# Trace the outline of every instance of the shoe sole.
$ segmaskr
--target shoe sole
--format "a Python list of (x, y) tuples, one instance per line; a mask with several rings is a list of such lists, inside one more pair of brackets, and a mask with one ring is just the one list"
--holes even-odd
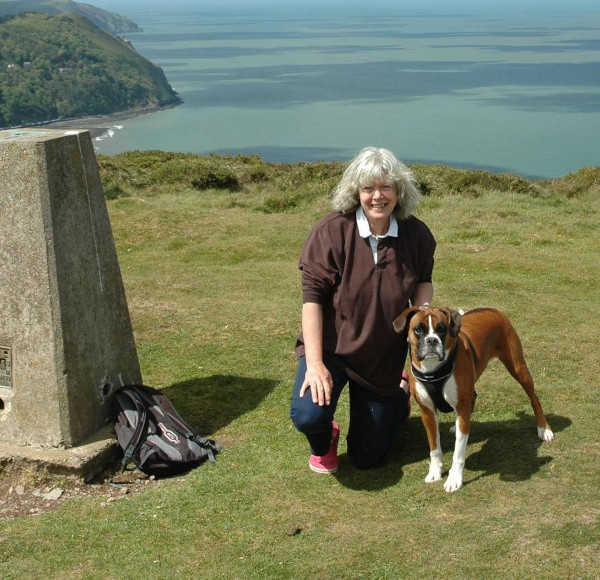
[(336, 467), (333, 469), (320, 468), (313, 466), (309, 461), (309, 467), (313, 472), (323, 474), (332, 474), (336, 472), (338, 468)]

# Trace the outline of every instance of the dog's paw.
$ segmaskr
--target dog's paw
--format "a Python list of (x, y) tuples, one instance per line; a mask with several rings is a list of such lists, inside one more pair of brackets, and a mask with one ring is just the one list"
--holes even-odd
[(550, 429), (538, 426), (537, 429), (539, 438), (544, 441), (548, 442), (553, 440), (554, 436), (554, 434)]
[(453, 473), (451, 470), (445, 483), (444, 484), (444, 488), (446, 492), (450, 493), (454, 492), (458, 490), (462, 487), (463, 480), (462, 479), (462, 474)]
[(436, 449), (430, 453), (430, 458), (429, 471), (425, 479), (425, 483), (429, 483), (442, 480), (443, 463), (442, 460), (442, 455), (441, 451)]
[(442, 478), (442, 473), (441, 469), (434, 468), (430, 468), (429, 472), (426, 477), (425, 480), (426, 483), (431, 483), (436, 481), (440, 481)]

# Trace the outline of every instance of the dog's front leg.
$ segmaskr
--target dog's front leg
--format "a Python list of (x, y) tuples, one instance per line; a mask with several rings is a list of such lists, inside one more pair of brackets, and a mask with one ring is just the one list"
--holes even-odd
[(463, 473), (466, 456), (466, 451), (470, 427), (470, 413), (463, 404), (462, 408), (457, 408), (457, 417), (455, 425), (455, 431), (456, 437), (452, 465), (449, 472), (448, 477), (444, 485), (444, 489), (448, 492), (454, 492), (461, 488), (463, 483)]
[(427, 434), (430, 452), (430, 464), (428, 474), (424, 481), (428, 483), (441, 480), (443, 467), (442, 454), (439, 431), (439, 425), (437, 413), (428, 407), (421, 405), (421, 418)]

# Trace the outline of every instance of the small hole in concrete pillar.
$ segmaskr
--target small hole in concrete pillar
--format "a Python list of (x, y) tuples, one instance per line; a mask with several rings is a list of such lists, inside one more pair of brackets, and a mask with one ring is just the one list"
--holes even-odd
[(5, 407), (4, 399), (0, 398), (0, 412), (4, 411)]
[(103, 405), (110, 401), (110, 397), (111, 397), (114, 391), (114, 385), (110, 378), (106, 374), (101, 380), (98, 385), (96, 389), (96, 393), (100, 400), (102, 405)]

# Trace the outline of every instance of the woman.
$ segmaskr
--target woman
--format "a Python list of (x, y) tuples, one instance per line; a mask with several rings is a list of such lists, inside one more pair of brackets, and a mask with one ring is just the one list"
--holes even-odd
[(349, 383), (350, 423), (347, 438), (347, 451), (354, 464), (361, 468), (377, 467), (384, 461), (397, 428), (409, 415), (409, 394), (403, 371), (407, 350), (406, 335), (396, 335), (392, 322), (408, 305), (418, 306), (430, 304), (433, 296), (432, 273), (434, 261), (435, 240), (426, 225), (411, 214), (420, 196), (411, 173), (389, 150), (370, 147), (362, 150), (346, 169), (333, 195), (333, 211), (317, 222), (304, 245), (299, 265), (303, 289), (302, 332), (297, 342), (298, 369), (292, 399), (290, 415), (296, 428), (306, 435), (311, 449), (309, 467), (317, 473), (334, 473), (338, 468), (337, 447), (340, 429), (333, 419), (339, 397), (345, 385)]

